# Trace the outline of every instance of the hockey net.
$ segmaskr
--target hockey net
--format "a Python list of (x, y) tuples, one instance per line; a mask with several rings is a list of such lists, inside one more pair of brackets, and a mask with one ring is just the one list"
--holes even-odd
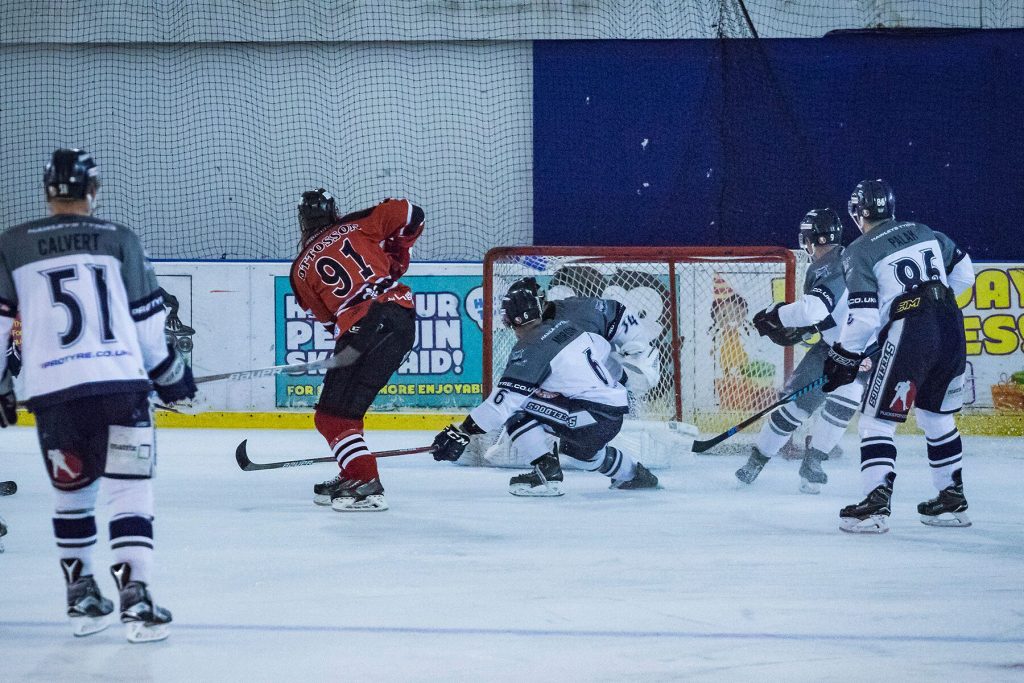
[[(655, 248), (526, 246), (490, 249), (484, 264), (484, 394), (499, 377), (516, 340), (513, 332), (501, 324), (500, 301), (509, 286), (519, 278), (533, 275), (546, 290), (549, 301), (572, 296), (613, 298), (638, 311), (647, 337), (657, 348), (661, 363), (659, 381), (644, 394), (630, 394), (631, 410), (623, 430), (624, 446), (637, 453), (644, 464), (666, 467), (680, 448), (680, 441), (698, 433), (719, 433), (775, 401), (793, 366), (793, 349), (776, 346), (757, 334), (750, 322), (753, 314), (777, 301), (794, 301), (798, 265), (791, 250), (772, 247), (675, 247)], [(483, 464), (522, 465), (509, 449), (489, 448)], [(486, 442), (475, 447), (478, 452), (492, 445)]]

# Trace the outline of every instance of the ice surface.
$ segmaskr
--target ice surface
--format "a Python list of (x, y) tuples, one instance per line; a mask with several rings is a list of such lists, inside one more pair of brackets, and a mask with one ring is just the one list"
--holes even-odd
[[(933, 529), (918, 522), (915, 504), (933, 495), (922, 438), (901, 437), (890, 534), (865, 538), (837, 531), (838, 508), (862, 498), (856, 456), (826, 463), (831, 480), (818, 497), (799, 494), (796, 461), (770, 462), (754, 486), (740, 490), (733, 476), (743, 457), (681, 455), (677, 467), (661, 473), (664, 491), (610, 491), (601, 475), (568, 471), (563, 499), (517, 499), (506, 493), (508, 470), (462, 468), (417, 455), (380, 461), (390, 512), (344, 515), (312, 504), (310, 485), (333, 475), (332, 465), (242, 473), (233, 460), (234, 445), (247, 437), (254, 462), (325, 455), (327, 449), (313, 432), (160, 430), (154, 596), (175, 613), (169, 641), (129, 646), (119, 625), (86, 639), (73, 639), (63, 616), (63, 588), (51, 531), (52, 500), (32, 429), (0, 431), (0, 479), (16, 479), (18, 494), (0, 500), (0, 512), (12, 527), (0, 563), (0, 680), (385, 680), (508, 681), (539, 680), (1020, 681), (1024, 675), (1024, 440), (967, 437), (965, 480), (973, 528)], [(395, 448), (429, 444), (430, 432), (371, 433), (370, 447)], [(115, 599), (103, 517), (95, 565), (102, 590)], [(848, 435), (843, 447), (855, 455), (857, 442)]]

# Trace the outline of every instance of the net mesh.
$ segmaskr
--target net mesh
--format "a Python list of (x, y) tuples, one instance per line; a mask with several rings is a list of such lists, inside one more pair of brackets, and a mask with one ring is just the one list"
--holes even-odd
[(500, 299), (516, 279), (534, 275), (552, 300), (575, 296), (610, 298), (621, 302), (638, 314), (647, 339), (657, 348), (661, 363), (659, 380), (649, 391), (631, 394), (631, 419), (660, 422), (679, 421), (695, 425), (703, 432), (720, 432), (775, 401), (793, 364), (793, 352), (759, 336), (749, 322), (754, 313), (777, 301), (792, 300), (798, 275), (795, 256), (787, 250), (770, 248), (732, 249), (572, 249), (535, 247), (496, 249), (485, 259), (485, 296), (491, 303), (485, 310), (485, 365), (493, 382), (499, 378), (516, 339), (513, 332), (501, 324)]
[(387, 196), (406, 196), (427, 208), (430, 227), (413, 254), (419, 260), (477, 260), (494, 243), (529, 243), (532, 235), (532, 41), (552, 39), (657, 39), (819, 36), (832, 29), (910, 26), (997, 28), (1024, 26), (1024, 5), (1001, 0), (975, 2), (892, 0), (797, 3), (781, 0), (744, 4), (736, 0), (666, 2), (643, 0), (592, 3), (552, 1), (418, 3), (406, 0), (336, 2), (248, 0), (197, 3), (186, 0), (124, 0), (100, 3), (33, 1), (0, 3), (0, 153), (6, 173), (0, 196), (7, 225), (38, 217), (43, 210), (40, 176), (43, 164), (56, 146), (81, 146), (95, 153), (106, 186), (100, 195), (103, 215), (136, 228), (153, 257), (184, 259), (290, 259), (295, 253), (295, 206), (302, 191), (321, 185), (330, 188), (346, 211), (368, 206)]

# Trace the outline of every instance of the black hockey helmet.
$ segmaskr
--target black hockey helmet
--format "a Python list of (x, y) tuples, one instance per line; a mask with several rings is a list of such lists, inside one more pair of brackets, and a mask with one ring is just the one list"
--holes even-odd
[(61, 148), (54, 151), (44, 170), (44, 186), (47, 199), (61, 199), (80, 200), (85, 199), (90, 192), (95, 192), (100, 186), (98, 167), (90, 154), (82, 149)]
[(848, 203), (848, 211), (855, 224), (862, 229), (863, 220), (870, 220), (875, 221), (894, 217), (895, 205), (894, 192), (887, 182), (881, 179), (875, 180), (862, 180), (855, 188)]
[(544, 293), (534, 277), (524, 277), (513, 283), (502, 298), (501, 307), (503, 323), (508, 327), (517, 328), (541, 318), (544, 302)]
[(813, 256), (813, 247), (831, 245), (841, 245), (843, 228), (839, 215), (831, 208), (824, 209), (813, 209), (807, 213), (801, 221), (799, 239), (801, 247), (809, 254)]
[(323, 188), (304, 192), (298, 207), (298, 215), (303, 244), (337, 220), (337, 211), (334, 198)]

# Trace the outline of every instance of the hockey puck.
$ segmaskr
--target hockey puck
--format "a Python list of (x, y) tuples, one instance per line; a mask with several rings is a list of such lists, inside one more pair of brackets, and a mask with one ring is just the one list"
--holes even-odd
[(0, 483), (0, 496), (7, 496), (15, 494), (17, 491), (17, 486), (16, 482), (12, 481), (5, 481)]

